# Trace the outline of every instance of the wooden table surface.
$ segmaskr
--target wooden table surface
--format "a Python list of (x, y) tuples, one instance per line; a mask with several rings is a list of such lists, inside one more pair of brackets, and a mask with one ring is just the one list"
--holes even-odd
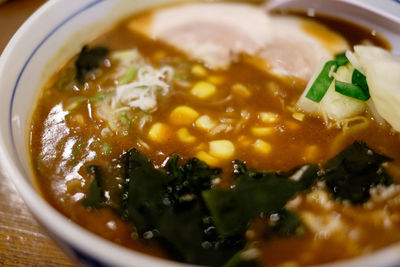
[[(0, 173), (0, 266), (75, 266), (63, 253), (45, 233), (32, 216), (30, 212), (16, 191), (14, 185)], [(17, 29), (28, 17), (33, 12), (42, 4), (46, 1), (43, 0), (10, 0), (4, 4), (0, 5), (0, 54), (5, 46)]]

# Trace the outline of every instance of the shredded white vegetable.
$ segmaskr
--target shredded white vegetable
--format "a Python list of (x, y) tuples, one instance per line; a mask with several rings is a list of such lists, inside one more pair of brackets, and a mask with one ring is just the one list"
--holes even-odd
[(172, 78), (173, 72), (174, 72), (172, 67), (167, 66), (157, 70), (150, 66), (144, 66), (139, 69), (137, 80), (128, 84), (117, 86), (115, 95), (112, 99), (111, 107), (115, 110), (125, 107), (134, 108), (139, 108), (144, 111), (150, 111), (156, 108), (157, 104), (157, 95), (165, 96), (169, 91), (170, 86), (168, 83)]

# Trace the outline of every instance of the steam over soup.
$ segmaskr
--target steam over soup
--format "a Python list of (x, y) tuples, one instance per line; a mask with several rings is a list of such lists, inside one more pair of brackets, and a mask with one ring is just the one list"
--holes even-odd
[[(391, 49), (385, 41), (368, 30), (341, 20), (320, 16), (311, 18), (301, 15), (270, 15), (260, 6), (241, 3), (197, 3), (158, 8), (138, 14), (118, 24), (115, 28), (86, 46), (51, 78), (43, 90), (32, 119), (30, 131), (30, 152), (38, 187), (46, 200), (68, 218), (87, 229), (118, 244), (152, 255), (195, 264), (214, 266), (272, 266), (283, 264), (293, 266), (325, 263), (363, 255), (400, 241), (400, 143), (397, 124), (398, 80), (399, 58), (383, 49)], [(390, 70), (382, 71), (382, 66), (390, 66)]]

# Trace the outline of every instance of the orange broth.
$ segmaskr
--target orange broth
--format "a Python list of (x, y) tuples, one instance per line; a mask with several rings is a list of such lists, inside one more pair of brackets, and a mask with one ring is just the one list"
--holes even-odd
[[(91, 46), (100, 45), (108, 47), (110, 51), (135, 48), (154, 66), (170, 65), (187, 76), (183, 81), (192, 85), (199, 81), (212, 81), (217, 88), (216, 94), (206, 101), (197, 99), (189, 93), (190, 89), (177, 82), (173, 83), (171, 93), (164, 97), (159, 97), (157, 109), (140, 130), (134, 122), (129, 129), (103, 136), (101, 131), (107, 126), (107, 122), (95, 115), (96, 103), (85, 101), (71, 111), (64, 110), (77, 97), (92, 97), (115, 85), (111, 74), (115, 67), (112, 61), (102, 65), (85, 87), (81, 86), (71, 90), (59, 89), (60, 81), (73, 66), (75, 57), (56, 73), (44, 88), (32, 119), (30, 131), (30, 152), (37, 185), (44, 198), (53, 206), (71, 220), (94, 233), (123, 246), (159, 257), (169, 257), (153, 240), (139, 240), (130, 224), (108, 209), (91, 210), (83, 207), (81, 201), (85, 196), (89, 182), (84, 166), (95, 163), (110, 171), (118, 171), (113, 161), (120, 154), (134, 147), (146, 155), (159, 168), (170, 154), (178, 153), (183, 159), (195, 157), (213, 140), (230, 140), (235, 146), (234, 158), (246, 161), (249, 167), (261, 170), (287, 170), (311, 162), (323, 163), (355, 140), (365, 141), (371, 148), (394, 159), (388, 168), (397, 183), (400, 178), (400, 137), (387, 126), (381, 126), (368, 118), (368, 125), (361, 129), (355, 128), (344, 132), (340, 129), (328, 126), (322, 119), (306, 116), (302, 119), (296, 118), (294, 106), (306, 85), (305, 81), (288, 78), (277, 77), (256, 68), (243, 58), (234, 63), (226, 70), (212, 70), (198, 62), (189, 59), (183, 54), (168, 45), (131, 32), (126, 27), (127, 21), (123, 21), (112, 30), (96, 40)], [(384, 202), (371, 203), (357, 206), (325, 199), (327, 193), (316, 185), (309, 193), (299, 196), (291, 209), (306, 216), (319, 216), (321, 221), (328, 220), (337, 221), (339, 226), (326, 234), (309, 232), (302, 237), (263, 238), (263, 225), (255, 220), (246, 234), (248, 239), (257, 241), (262, 252), (261, 260), (266, 267), (291, 262), (302, 265), (315, 264), (340, 260), (362, 255), (400, 241), (400, 197), (397, 193)], [(194, 124), (179, 126), (170, 123), (169, 115), (176, 106), (188, 105), (202, 115), (208, 115), (221, 125), (221, 131), (211, 134), (200, 129)], [(381, 46), (388, 47), (384, 40), (371, 34), (368, 30), (340, 20), (318, 16), (317, 20), (346, 37), (351, 45), (367, 40)], [(229, 187), (232, 183), (232, 160), (220, 160), (217, 165), (224, 170), (219, 187)], [(164, 123), (169, 129), (163, 142), (153, 141), (147, 133), (155, 123)], [(177, 131), (185, 127), (195, 140), (184, 142), (177, 136)], [(191, 74), (191, 67), (199, 64), (208, 73), (202, 77)], [(269, 150), (257, 149), (256, 140), (268, 144)], [(238, 84), (243, 85), (247, 92), (231, 89)], [(272, 114), (273, 119), (263, 121), (261, 114)], [(390, 218), (391, 225), (384, 225), (385, 218)], [(121, 180), (109, 181), (118, 187)]]

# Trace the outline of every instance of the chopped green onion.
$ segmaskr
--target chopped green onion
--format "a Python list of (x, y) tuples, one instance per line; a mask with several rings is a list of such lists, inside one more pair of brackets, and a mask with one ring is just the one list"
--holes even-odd
[(73, 102), (68, 105), (65, 106), (65, 110), (71, 111), (75, 109), (81, 105), (81, 103), (85, 102), (89, 99), (86, 97), (82, 97), (81, 96), (73, 98)]
[(84, 141), (83, 142), (75, 143), (75, 144), (72, 149), (71, 156), (71, 161), (74, 165), (76, 163), (78, 158), (82, 153), (83, 148), (88, 144)]
[(127, 125), (128, 129), (130, 129), (132, 121), (133, 120), (129, 119), (125, 111), (123, 111), (122, 113), (121, 111), (120, 118), (123, 123)]
[(102, 154), (105, 155), (109, 155), (111, 153), (112, 149), (109, 143), (104, 140), (99, 141), (101, 142), (102, 148)]
[(143, 86), (138, 86), (137, 88), (143, 89), (147, 89), (150, 87), (146, 85), (141, 85)]
[(136, 77), (138, 70), (137, 68), (133, 67), (131, 67), (127, 72), (121, 79), (119, 82), (119, 86), (120, 85), (126, 84), (130, 82)]
[(100, 93), (96, 95), (90, 98), (89, 97), (89, 101), (93, 102), (97, 102), (103, 100), (108, 96), (110, 95), (108, 94), (106, 94)]
[(327, 91), (334, 78), (329, 75), (333, 66), (335, 66), (335, 70), (336, 69), (338, 65), (337, 61), (333, 60), (326, 62), (322, 70), (314, 82), (307, 94), (306, 97), (311, 100), (318, 103), (320, 102)]
[(370, 95), (369, 92), (369, 88), (366, 80), (366, 76), (356, 69), (355, 69), (352, 75), (352, 83), (357, 85), (363, 90), (364, 94), (368, 97), (367, 99), (369, 99)]
[(335, 55), (335, 60), (337, 63), (337, 68), (341, 66), (346, 65), (349, 61), (346, 56), (346, 52), (345, 52)]
[(189, 80), (190, 79), (190, 75), (185, 73), (174, 73), (173, 77), (177, 79), (185, 80)]
[(335, 91), (341, 94), (346, 96), (364, 101), (368, 100), (370, 98), (369, 93), (367, 94), (365, 94), (364, 90), (358, 85), (343, 82), (336, 80), (335, 83)]

